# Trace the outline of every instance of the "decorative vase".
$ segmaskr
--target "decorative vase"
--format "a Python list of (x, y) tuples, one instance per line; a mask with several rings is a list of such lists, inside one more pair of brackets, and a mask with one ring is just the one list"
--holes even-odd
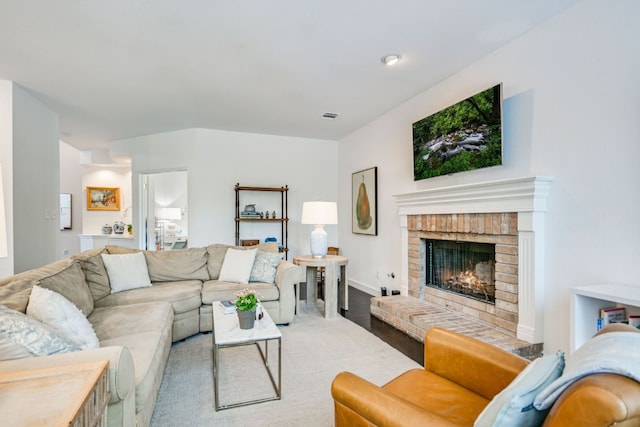
[(101, 232), (102, 230), (102, 234), (111, 234), (113, 230), (113, 229), (110, 225), (106, 224), (102, 227)]
[(113, 225), (113, 232), (116, 234), (122, 234), (124, 233), (125, 225), (124, 223), (120, 221), (116, 221)]
[(253, 329), (256, 315), (256, 310), (255, 308), (251, 310), (236, 310), (238, 316), (239, 322), (239, 327), (242, 329)]

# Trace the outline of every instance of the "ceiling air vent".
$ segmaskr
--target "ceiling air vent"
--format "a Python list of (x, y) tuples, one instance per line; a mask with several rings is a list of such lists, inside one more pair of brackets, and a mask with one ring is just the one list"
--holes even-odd
[(332, 120), (333, 120), (338, 117), (338, 113), (328, 112), (326, 114), (325, 112), (322, 116), (323, 119)]

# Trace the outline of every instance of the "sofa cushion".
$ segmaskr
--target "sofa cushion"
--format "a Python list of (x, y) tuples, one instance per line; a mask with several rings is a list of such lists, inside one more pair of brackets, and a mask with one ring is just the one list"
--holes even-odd
[(16, 279), (5, 284), (0, 286), (0, 304), (1, 304), (11, 309), (25, 313), (32, 287), (37, 284), (37, 280), (33, 279)]
[(101, 254), (108, 275), (111, 288), (111, 293), (115, 293), (128, 290), (151, 286), (151, 282), (149, 276), (146, 261), (143, 253), (139, 252), (127, 254)]
[(248, 284), (252, 268), (255, 258), (257, 250), (238, 250), (230, 247), (226, 252), (222, 267), (220, 271), (219, 280), (224, 281)]
[(154, 283), (152, 287), (148, 287), (121, 292), (110, 295), (96, 302), (96, 308), (101, 307), (105, 307), (152, 302), (162, 301), (171, 303), (175, 314), (185, 313), (199, 308), (201, 304), (201, 296), (202, 282), (197, 280), (185, 281)]
[(78, 261), (69, 259), (53, 263), (35, 270), (38, 271), (51, 271), (51, 274), (43, 276), (39, 281), (39, 285), (42, 287), (58, 293), (74, 304), (86, 316), (92, 312), (94, 306), (93, 302), (93, 298), (86, 282), (84, 274)]
[(19, 312), (0, 305), (0, 360), (8, 360), (49, 355), (76, 351), (80, 350), (79, 346), (70, 340), (56, 333), (53, 329), (39, 321)]
[[(471, 426), (487, 404), (489, 400), (455, 383), (426, 370), (420, 368), (408, 371), (383, 386), (385, 390), (402, 398), (427, 411), (446, 419), (456, 425), (462, 425)], [(439, 390), (435, 394), (433, 390)]]
[(104, 308), (96, 308), (89, 318), (93, 325), (102, 347), (113, 346), (126, 346), (130, 352), (134, 363), (136, 413), (138, 414), (148, 406), (154, 404), (166, 364), (171, 344), (173, 317), (173, 311), (170, 304), (163, 302), (153, 302), (151, 303), (133, 304)]
[(85, 279), (89, 288), (94, 301), (104, 297), (110, 294), (111, 290), (107, 273), (102, 259), (101, 254), (106, 252), (105, 248), (94, 248), (72, 256), (71, 258), (78, 260), (85, 275)]
[(58, 293), (43, 288), (35, 285), (32, 289), (31, 294), (27, 308), (27, 315), (47, 325), (60, 335), (69, 339), (75, 343), (82, 349), (95, 348), (99, 348), (99, 342), (91, 325), (82, 312), (69, 301)]
[(214, 244), (207, 246), (207, 255), (208, 253), (207, 267), (209, 274), (209, 278), (212, 280), (218, 280), (227, 249), (232, 248), (240, 250), (244, 250), (255, 249), (266, 252), (279, 252), (279, 250), (277, 242), (270, 242), (248, 247), (227, 245), (225, 244)]
[(492, 399), (475, 422), (474, 427), (480, 427), (541, 426), (549, 410), (538, 410), (532, 406), (536, 396), (555, 380), (561, 376), (565, 365), (563, 352), (559, 351), (554, 355), (546, 355), (535, 360), (531, 363), (514, 379), (512, 383)]
[(278, 287), (272, 285), (267, 283), (252, 283), (249, 285), (232, 282), (216, 281), (207, 281), (202, 286), (202, 303), (210, 305), (212, 301), (229, 300), (236, 300), (236, 293), (246, 288), (254, 289), (258, 292), (260, 301), (275, 301), (279, 300), (280, 295)]
[(207, 269), (207, 252), (205, 248), (190, 248), (190, 249), (171, 251), (162, 251), (158, 252), (148, 251), (144, 251), (150, 278), (152, 282), (162, 282), (188, 280), (198, 280), (205, 281), (209, 279), (209, 275)]
[(277, 266), (283, 258), (283, 253), (276, 253), (266, 252), (258, 250), (252, 268), (249, 280), (249, 282), (260, 282), (273, 284), (275, 282)]

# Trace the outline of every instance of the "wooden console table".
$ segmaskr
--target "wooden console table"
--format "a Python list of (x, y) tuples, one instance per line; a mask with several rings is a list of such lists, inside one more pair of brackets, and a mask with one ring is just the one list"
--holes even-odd
[(107, 425), (106, 411), (109, 400), (108, 385), (108, 361), (104, 361), (48, 368), (0, 373), (0, 417), (2, 425), (15, 427), (30, 426), (45, 426), (101, 427)]
[(348, 263), (348, 257), (337, 255), (328, 255), (321, 257), (314, 257), (309, 255), (294, 257), (293, 263), (297, 265), (306, 267), (307, 299), (307, 304), (315, 303), (317, 289), (317, 267), (325, 267), (324, 313), (325, 318), (333, 318), (337, 317), (338, 303), (338, 272), (340, 272), (340, 279), (342, 286), (344, 309), (348, 310), (348, 288), (346, 271), (346, 267)]

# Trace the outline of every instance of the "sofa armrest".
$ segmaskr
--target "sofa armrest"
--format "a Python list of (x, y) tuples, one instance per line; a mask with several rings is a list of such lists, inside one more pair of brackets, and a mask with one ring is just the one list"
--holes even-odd
[(281, 304), (283, 302), (287, 305), (291, 305), (292, 309), (295, 305), (295, 284), (300, 282), (300, 278), (299, 267), (288, 261), (282, 260), (278, 265), (276, 271), (275, 285), (279, 288)]
[(424, 369), (464, 387), (489, 400), (509, 385), (515, 378), (527, 365), (530, 361), (489, 344), (442, 328), (432, 328), (425, 334)]
[(585, 427), (611, 425), (640, 425), (640, 383), (621, 375), (606, 373), (588, 375), (575, 382), (562, 393), (553, 405), (543, 424), (544, 427), (563, 427), (578, 426)]
[(300, 282), (301, 278), (300, 267), (288, 261), (282, 260), (278, 265), (276, 270), (276, 274), (275, 283), (282, 293), (283, 288), (289, 287), (293, 293), (294, 285)]
[(334, 400), (335, 410), (335, 427), (347, 426), (351, 427), (366, 426), (386, 426), (391, 427), (410, 426), (451, 427), (456, 425), (411, 403), (349, 372), (340, 372), (333, 381), (331, 391)]
[(53, 355), (31, 358), (2, 361), (0, 363), (0, 372), (5, 372), (47, 368), (105, 360), (109, 360), (109, 380), (110, 404), (123, 400), (130, 394), (135, 392), (135, 380), (133, 359), (129, 351), (126, 347), (118, 346), (112, 346)]

